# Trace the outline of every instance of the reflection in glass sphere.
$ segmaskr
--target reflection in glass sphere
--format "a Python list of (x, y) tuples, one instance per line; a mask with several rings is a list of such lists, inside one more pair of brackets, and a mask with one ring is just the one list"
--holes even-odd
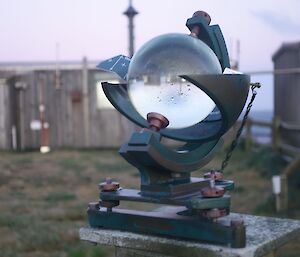
[(197, 74), (221, 74), (221, 66), (214, 52), (204, 43), (200, 40), (188, 35), (174, 33), (156, 37), (145, 44), (133, 57), (130, 64), (128, 74), (128, 94), (133, 105), (141, 116), (146, 119), (148, 112), (156, 112), (162, 114), (169, 120), (170, 124), (167, 128), (181, 128), (193, 125), (203, 120), (211, 113), (215, 106), (215, 104), (210, 97), (199, 88), (180, 77), (180, 75)]

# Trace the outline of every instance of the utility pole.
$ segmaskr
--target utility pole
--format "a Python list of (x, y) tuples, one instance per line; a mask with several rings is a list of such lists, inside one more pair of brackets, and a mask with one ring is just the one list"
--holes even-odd
[(123, 14), (127, 16), (128, 18), (129, 24), (128, 22), (129, 40), (129, 55), (130, 59), (133, 55), (134, 53), (134, 21), (133, 23), (134, 16), (138, 14), (138, 13), (134, 8), (132, 5), (132, 1), (130, 0), (129, 3), (129, 5), (127, 9)]

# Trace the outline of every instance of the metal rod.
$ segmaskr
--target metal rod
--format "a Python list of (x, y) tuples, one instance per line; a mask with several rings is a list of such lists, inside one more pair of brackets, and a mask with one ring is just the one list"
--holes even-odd
[(274, 74), (274, 75), (281, 74), (296, 74), (300, 73), (300, 68), (288, 68), (287, 69), (283, 69), (267, 70), (257, 71), (253, 71), (243, 72), (246, 74), (253, 75), (257, 75)]
[(138, 14), (138, 12), (134, 9), (132, 5), (132, 1), (129, 1), (129, 6), (125, 12), (123, 14), (127, 16), (128, 18), (128, 28), (129, 50), (129, 57), (132, 57), (134, 53), (134, 21), (133, 23), (134, 16)]

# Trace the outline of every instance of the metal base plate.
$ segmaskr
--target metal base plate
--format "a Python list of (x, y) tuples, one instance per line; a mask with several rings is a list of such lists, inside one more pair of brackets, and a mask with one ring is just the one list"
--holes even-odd
[(104, 208), (99, 208), (99, 204), (90, 204), (87, 212), (89, 223), (91, 227), (100, 227), (108, 229), (114, 229), (140, 233), (147, 233), (193, 240), (210, 242), (227, 245), (237, 248), (245, 247), (245, 226), (243, 225), (238, 227), (230, 225), (230, 221), (228, 219), (224, 218), (214, 221), (193, 216), (182, 215), (187, 208), (181, 207), (173, 207), (169, 210), (147, 212), (122, 209), (115, 209), (111, 210)]

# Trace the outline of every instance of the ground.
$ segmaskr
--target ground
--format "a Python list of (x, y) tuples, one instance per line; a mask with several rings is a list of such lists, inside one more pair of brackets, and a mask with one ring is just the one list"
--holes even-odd
[[(108, 176), (118, 180), (123, 187), (139, 188), (139, 176), (136, 170), (128, 164), (118, 155), (117, 150), (81, 151), (63, 150), (65, 151), (56, 151), (43, 155), (37, 152), (16, 153), (1, 152), (0, 159), (0, 257), (22, 256), (27, 257), (48, 257), (52, 256), (71, 257), (90, 257), (113, 256), (113, 249), (99, 246), (96, 247), (86, 242), (80, 242), (78, 235), (78, 229), (87, 224), (86, 217), (86, 208), (88, 202), (97, 200), (98, 194), (98, 183), (102, 181)], [(280, 158), (270, 153), (269, 149), (262, 149), (255, 153), (251, 153), (238, 149), (234, 154), (231, 162), (225, 172), (226, 178), (235, 180), (237, 186), (232, 196), (233, 201), (232, 206), (233, 211), (246, 213), (275, 215), (271, 187), (270, 175), (283, 167)], [(299, 256), (300, 248), (299, 243), (290, 245), (279, 252), (277, 256), (292, 257)], [(224, 154), (219, 154), (204, 170), (219, 167)], [(123, 207), (136, 207), (136, 203), (125, 203)], [(138, 208), (153, 208), (153, 206), (138, 205)], [(203, 171), (196, 171), (194, 175), (203, 175)]]

